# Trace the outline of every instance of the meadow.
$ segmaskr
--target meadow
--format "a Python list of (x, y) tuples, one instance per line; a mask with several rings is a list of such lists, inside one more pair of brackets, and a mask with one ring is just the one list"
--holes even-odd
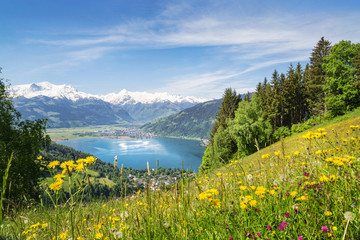
[[(158, 190), (154, 191), (148, 188), (128, 197), (87, 203), (82, 202), (82, 191), (91, 185), (85, 173), (95, 159), (89, 158), (66, 162), (60, 166), (63, 170), (62, 174), (53, 174), (53, 180), (44, 185), (45, 190), (53, 197), (53, 206), (49, 208), (38, 204), (31, 208), (21, 210), (5, 218), (0, 227), (0, 235), (5, 239), (231, 239), (360, 239), (360, 174), (360, 116), (348, 117), (319, 126), (276, 143), (250, 156), (240, 159), (233, 159), (231, 163), (206, 175), (199, 176), (191, 180), (185, 179), (187, 172), (183, 172), (183, 178), (168, 191)], [(57, 204), (63, 196), (65, 190), (71, 194), (64, 204)], [(58, 163), (53, 162), (48, 165), (50, 170)], [(83, 176), (81, 182), (77, 176)], [(121, 191), (126, 191), (125, 185)]]

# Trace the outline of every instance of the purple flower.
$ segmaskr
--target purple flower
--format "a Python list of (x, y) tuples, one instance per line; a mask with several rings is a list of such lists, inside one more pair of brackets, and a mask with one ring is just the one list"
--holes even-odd
[(268, 232), (269, 231), (273, 230), (272, 229), (272, 228), (269, 224), (267, 227)]
[(304, 172), (304, 176), (307, 177), (311, 174), (307, 172)]
[(256, 236), (254, 235), (251, 236), (253, 237), (251, 238), (256, 239)]
[(299, 235), (301, 236), (298, 236), (298, 240), (304, 240), (303, 236)]
[(258, 234), (256, 235), (260, 237), (261, 236), (260, 232), (255, 233)]
[(322, 226), (321, 229), (321, 231), (325, 233), (329, 232), (329, 228), (326, 226)]
[(291, 194), (288, 192), (286, 192), (287, 197), (289, 195)]
[(282, 221), (282, 222), (278, 227), (279, 230), (284, 230), (287, 226), (287, 222), (286, 221)]
[(285, 212), (284, 215), (287, 219), (288, 218), (290, 217), (290, 213), (289, 212)]
[(232, 235), (229, 240), (233, 240), (233, 239)]

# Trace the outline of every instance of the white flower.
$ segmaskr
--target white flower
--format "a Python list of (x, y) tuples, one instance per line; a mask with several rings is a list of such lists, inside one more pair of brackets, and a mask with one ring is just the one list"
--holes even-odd
[(354, 219), (354, 213), (352, 212), (348, 212), (350, 211), (344, 213), (344, 215), (345, 219), (349, 221), (353, 221)]
[(247, 178), (249, 181), (252, 180), (253, 177), (250, 173), (249, 175), (248, 173)]

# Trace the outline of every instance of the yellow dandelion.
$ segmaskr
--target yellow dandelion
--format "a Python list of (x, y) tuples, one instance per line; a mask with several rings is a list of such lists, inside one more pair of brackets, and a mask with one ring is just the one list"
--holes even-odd
[(57, 180), (53, 183), (49, 185), (49, 188), (55, 192), (61, 189), (63, 182), (63, 180), (61, 179), (59, 180)]

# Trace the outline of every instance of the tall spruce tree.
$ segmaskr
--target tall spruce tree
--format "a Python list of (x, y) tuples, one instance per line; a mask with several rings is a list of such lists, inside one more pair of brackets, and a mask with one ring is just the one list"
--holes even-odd
[(229, 119), (233, 119), (235, 115), (235, 113), (241, 100), (241, 95), (240, 95), (235, 92), (237, 91), (230, 88), (227, 88), (224, 93), (223, 96), (221, 106), (219, 110), (219, 112), (216, 117), (215, 123), (210, 133), (210, 141), (213, 141), (213, 139), (216, 133), (218, 128), (221, 126), (225, 129), (227, 128), (226, 120)]
[(309, 110), (311, 115), (324, 115), (327, 109), (325, 102), (325, 97), (326, 93), (322, 90), (325, 83), (325, 72), (323, 66), (324, 58), (330, 55), (331, 43), (323, 37), (317, 42), (317, 44), (312, 51), (310, 59), (310, 67), (308, 70), (307, 76), (304, 80), (304, 90), (305, 96)]

